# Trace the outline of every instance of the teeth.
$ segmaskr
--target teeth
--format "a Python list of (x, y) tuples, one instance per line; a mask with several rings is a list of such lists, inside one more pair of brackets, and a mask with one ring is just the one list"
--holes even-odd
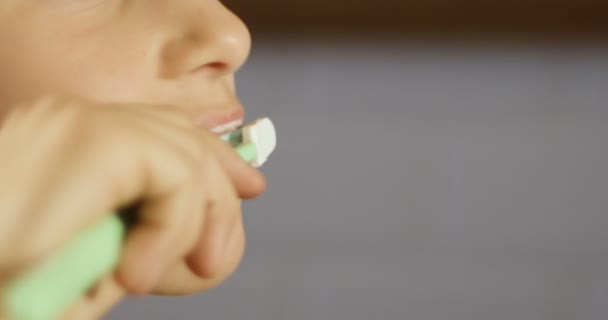
[(217, 126), (211, 129), (212, 132), (218, 134), (222, 134), (227, 133), (237, 128), (243, 124), (243, 120), (236, 120), (231, 122)]

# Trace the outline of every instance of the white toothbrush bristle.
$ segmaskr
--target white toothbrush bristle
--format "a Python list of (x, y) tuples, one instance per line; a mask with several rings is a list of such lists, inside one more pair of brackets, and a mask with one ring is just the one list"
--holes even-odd
[(248, 143), (252, 143), (256, 146), (257, 156), (252, 163), (253, 166), (258, 167), (264, 164), (270, 155), (276, 148), (276, 131), (272, 121), (268, 118), (261, 118), (245, 126), (242, 131), (243, 135), (243, 142)]

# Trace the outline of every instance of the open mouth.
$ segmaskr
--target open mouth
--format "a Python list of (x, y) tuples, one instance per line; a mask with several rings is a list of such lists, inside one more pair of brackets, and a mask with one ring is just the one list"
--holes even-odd
[(242, 106), (238, 105), (235, 107), (227, 108), (223, 110), (218, 110), (208, 111), (202, 114), (197, 118), (196, 125), (201, 128), (203, 128), (217, 135), (223, 135), (236, 129), (243, 125), (245, 116)]

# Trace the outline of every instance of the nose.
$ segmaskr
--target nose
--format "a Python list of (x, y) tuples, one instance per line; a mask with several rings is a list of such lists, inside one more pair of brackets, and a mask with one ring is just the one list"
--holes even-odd
[[(178, 26), (170, 39), (165, 42), (160, 51), (160, 77), (165, 79), (174, 78), (195, 74), (210, 77), (220, 77), (233, 74), (243, 65), (249, 55), (251, 44), (251, 37), (249, 31), (243, 22), (233, 13), (218, 1), (214, 0), (200, 0), (198, 1), (171, 1), (177, 8), (173, 8), (175, 22)], [(197, 3), (189, 6), (183, 5), (187, 3)]]

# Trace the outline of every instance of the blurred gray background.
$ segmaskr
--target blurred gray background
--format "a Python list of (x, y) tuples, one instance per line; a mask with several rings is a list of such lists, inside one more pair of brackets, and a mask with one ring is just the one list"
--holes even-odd
[(186, 298), (147, 298), (125, 301), (106, 319), (223, 319), (272, 320), (339, 319), (490, 320), (608, 319), (608, 43), (601, 38), (567, 37), (546, 41), (547, 37), (435, 37), (377, 31), (363, 36), (354, 32), (268, 34), (254, 28), (254, 49), (249, 63), (239, 74), (240, 92), (252, 118), (269, 115), (278, 127), (279, 147), (264, 169), (270, 182), (267, 195), (244, 205), (249, 243), (243, 263), (233, 278), (216, 290)]

